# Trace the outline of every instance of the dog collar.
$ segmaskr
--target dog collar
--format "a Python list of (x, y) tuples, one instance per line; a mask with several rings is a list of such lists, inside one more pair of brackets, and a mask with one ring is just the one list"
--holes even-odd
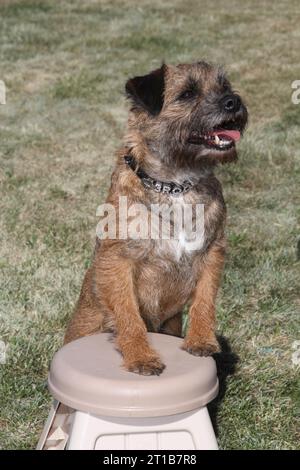
[(139, 177), (142, 183), (147, 189), (151, 189), (158, 193), (170, 194), (174, 196), (178, 196), (189, 191), (193, 185), (190, 181), (185, 181), (181, 184), (173, 182), (164, 182), (153, 178), (148, 175), (143, 169), (139, 167), (135, 159), (132, 155), (125, 155), (124, 158), (125, 163), (130, 167), (133, 172)]

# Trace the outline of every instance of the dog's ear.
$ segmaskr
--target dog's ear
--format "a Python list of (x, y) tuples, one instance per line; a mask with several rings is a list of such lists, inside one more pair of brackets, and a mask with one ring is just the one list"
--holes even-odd
[(160, 68), (155, 70), (144, 76), (139, 76), (128, 80), (125, 87), (127, 96), (132, 102), (134, 108), (142, 108), (152, 115), (156, 115), (160, 113), (163, 105), (164, 99), (165, 77), (166, 66), (164, 63)]

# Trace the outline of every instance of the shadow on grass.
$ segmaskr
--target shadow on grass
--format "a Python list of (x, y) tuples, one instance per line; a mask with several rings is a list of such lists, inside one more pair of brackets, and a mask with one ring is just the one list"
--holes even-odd
[(228, 376), (234, 375), (236, 371), (237, 365), (239, 361), (238, 355), (233, 352), (230, 345), (229, 341), (223, 336), (218, 336), (218, 340), (221, 348), (221, 352), (214, 355), (214, 358), (216, 362), (218, 379), (219, 379), (219, 392), (217, 397), (207, 406), (214, 430), (218, 437), (218, 415), (221, 405), (226, 393), (227, 387), (227, 380)]

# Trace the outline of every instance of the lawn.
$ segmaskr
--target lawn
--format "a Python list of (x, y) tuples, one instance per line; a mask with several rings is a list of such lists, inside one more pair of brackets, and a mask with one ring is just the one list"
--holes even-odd
[(2, 0), (0, 4), (0, 76), (7, 88), (6, 105), (0, 105), (0, 339), (7, 345), (6, 364), (0, 364), (0, 449), (29, 449), (35, 447), (51, 402), (46, 386), (47, 371), (53, 354), (61, 345), (65, 327), (79, 292), (82, 278), (92, 253), (97, 222), (96, 208), (104, 199), (114, 162), (114, 154), (121, 143), (126, 123), (127, 106), (123, 94), (126, 77), (142, 74), (160, 65), (162, 60), (172, 63), (205, 59), (225, 65), (235, 86), (247, 100), (250, 116), (248, 131), (239, 146), (240, 158), (238, 164), (218, 169), (228, 207), (228, 255), (218, 305), (218, 330), (227, 349), (218, 362), (221, 381), (226, 387), (212, 409), (217, 426), (220, 448), (227, 449), (299, 449), (300, 385), (299, 368), (292, 360), (294, 342), (299, 339), (300, 236), (299, 232), (300, 198), (300, 105), (291, 103), (292, 82), (300, 78), (299, 45), (300, 38), (299, 1), (235, 0), (188, 0), (14, 1)]

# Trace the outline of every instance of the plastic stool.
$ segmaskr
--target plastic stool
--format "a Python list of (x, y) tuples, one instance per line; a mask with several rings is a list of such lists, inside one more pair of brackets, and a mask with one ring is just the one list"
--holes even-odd
[[(52, 362), (48, 380), (49, 391), (58, 400), (37, 448), (59, 448), (76, 449), (135, 450), (139, 449), (152, 450), (218, 449), (217, 442), (206, 406), (218, 394), (218, 382), (215, 363), (212, 358), (194, 357), (181, 349), (182, 339), (162, 334), (149, 333), (149, 342), (159, 353), (167, 367), (160, 376), (143, 376), (128, 372), (122, 368), (122, 357), (110, 340), (110, 335), (102, 333), (77, 340), (65, 346), (56, 353)], [(53, 431), (53, 421), (61, 402), (64, 406), (67, 426), (56, 426)], [(51, 423), (53, 433), (47, 437), (54, 445), (44, 446)]]

